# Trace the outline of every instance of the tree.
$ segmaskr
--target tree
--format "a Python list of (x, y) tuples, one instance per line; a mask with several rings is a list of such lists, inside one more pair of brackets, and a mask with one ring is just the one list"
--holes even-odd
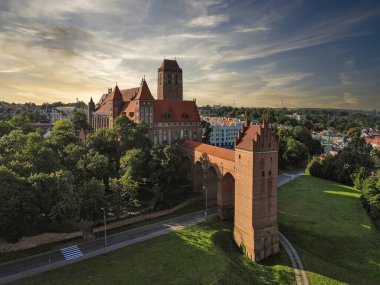
[(60, 170), (49, 174), (45, 173), (40, 173), (31, 175), (28, 180), (32, 186), (33, 191), (36, 198), (36, 204), (41, 214), (40, 218), (43, 222), (43, 226), (48, 227), (52, 225), (56, 227), (65, 222), (75, 221), (79, 219), (80, 206), (79, 195), (74, 190), (73, 179), (70, 172)]
[(104, 200), (105, 188), (103, 183), (95, 178), (91, 178), (91, 180), (85, 182), (79, 187), (80, 203), (80, 215), (81, 219), (88, 221), (94, 222), (101, 218), (102, 214), (100, 210), (101, 207), (104, 207)]
[(86, 140), (86, 145), (88, 149), (93, 149), (101, 154), (105, 155), (108, 158), (110, 166), (113, 162), (117, 162), (119, 157), (118, 148), (118, 137), (115, 129), (107, 129), (103, 128), (98, 130), (90, 135)]
[(286, 148), (285, 153), (284, 151), (283, 157), (291, 163), (294, 164), (301, 162), (307, 158), (308, 148), (302, 143), (298, 141), (291, 137), (287, 140)]
[(139, 206), (139, 201), (138, 203), (137, 197), (138, 183), (132, 177), (128, 171), (120, 178), (115, 178), (110, 181), (111, 194), (109, 197), (109, 201), (112, 206), (112, 210), (119, 219), (119, 214), (126, 210), (130, 210), (134, 208)]
[(22, 116), (16, 115), (11, 118), (10, 123), (13, 127), (13, 128), (21, 130), (25, 134), (33, 131), (30, 120), (26, 116)]
[(77, 176), (77, 181), (92, 180), (90, 179), (95, 178), (101, 181), (107, 182), (110, 174), (110, 168), (109, 170), (108, 160), (105, 156), (94, 150), (90, 150), (87, 154), (83, 155), (79, 160), (76, 166), (76, 173), (73, 173)]
[(188, 161), (177, 145), (168, 145), (163, 147), (161, 146), (154, 146), (151, 150), (151, 154), (152, 158), (149, 167), (151, 171), (150, 180), (153, 184), (156, 191), (161, 193), (160, 200), (161, 202), (166, 192), (167, 193), (175, 193), (179, 191), (186, 180), (185, 178), (190, 166)]
[(127, 151), (126, 151), (125, 155), (121, 158), (120, 163), (120, 171), (123, 175), (128, 172), (137, 181), (142, 182), (144, 178), (148, 178), (150, 174), (151, 170), (147, 166), (149, 162), (150, 158), (149, 153), (140, 149), (132, 149)]
[(121, 154), (130, 149), (137, 148), (143, 149), (147, 149), (151, 147), (151, 143), (148, 137), (148, 129), (145, 123), (142, 121), (136, 124), (135, 122), (131, 121), (128, 117), (124, 116), (120, 116), (115, 119), (115, 124), (114, 128), (119, 137), (120, 143)]
[(0, 138), (5, 135), (9, 134), (14, 128), (10, 122), (6, 121), (0, 121)]
[(30, 188), (26, 180), (11, 170), (3, 166), (0, 166), (0, 236), (9, 242), (16, 242), (24, 235), (29, 233), (33, 227), (35, 213), (36, 215), (34, 204), (35, 204), (35, 200), (29, 189)]
[(73, 115), (71, 119), (72, 122), (74, 126), (74, 128), (78, 131), (82, 130), (80, 129), (86, 130), (90, 130), (90, 127), (87, 120), (87, 116), (85, 112), (83, 110), (77, 109), (75, 111), (74, 109)]
[(355, 187), (355, 188), (360, 190), (365, 179), (370, 176), (371, 173), (370, 173), (369, 169), (364, 167), (360, 167), (355, 173), (353, 173), (352, 177), (353, 183)]
[(67, 145), (72, 144), (78, 144), (79, 142), (79, 138), (76, 133), (74, 125), (71, 121), (67, 120), (62, 120), (55, 122), (54, 127), (52, 130), (48, 141), (56, 151), (62, 151)]
[(63, 165), (75, 175), (76, 169), (77, 164), (80, 159), (84, 156), (87, 151), (86, 150), (83, 146), (74, 144), (68, 144), (63, 150), (61, 153), (61, 160)]
[(361, 200), (364, 206), (367, 210), (371, 218), (373, 218), (378, 229), (380, 229), (380, 170), (378, 170), (375, 176), (370, 176), (363, 181), (362, 186), (362, 191)]
[(201, 121), (202, 131), (202, 143), (210, 144), (210, 138), (212, 130), (212, 128), (209, 122), (203, 120)]

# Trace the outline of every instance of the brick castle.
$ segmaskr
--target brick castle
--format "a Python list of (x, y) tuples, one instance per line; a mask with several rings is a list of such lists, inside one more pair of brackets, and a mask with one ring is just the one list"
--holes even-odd
[(192, 164), (192, 174), (195, 192), (203, 193), (209, 202), (217, 205), (220, 219), (234, 218), (234, 238), (238, 246), (244, 246), (246, 254), (251, 260), (258, 262), (273, 254), (279, 252), (279, 236), (277, 218), (278, 141), (273, 128), (266, 122), (260, 125), (252, 125), (247, 121), (235, 140), (234, 144), (235, 150), (230, 150), (200, 143), (202, 130), (195, 101), (183, 101), (182, 71), (176, 60), (169, 60), (165, 59), (158, 71), (157, 101), (153, 97), (144, 78), (139, 87), (124, 90), (120, 90), (117, 85), (100, 99), (99, 103), (95, 105), (91, 98), (89, 106), (89, 120), (94, 130), (104, 127), (112, 128), (114, 119), (121, 114), (136, 122), (143, 121), (148, 125), (150, 138), (156, 144), (168, 144), (181, 141), (181, 147)]

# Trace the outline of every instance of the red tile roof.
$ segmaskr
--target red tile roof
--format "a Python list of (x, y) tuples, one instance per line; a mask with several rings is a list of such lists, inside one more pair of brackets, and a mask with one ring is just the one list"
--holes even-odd
[(197, 110), (196, 101), (182, 101), (160, 100), (154, 100), (154, 123), (163, 122), (200, 122), (200, 118)]
[(135, 113), (136, 109), (137, 101), (131, 101), (129, 102), (125, 102), (125, 103), (122, 109), (121, 114), (125, 113), (125, 114), (129, 119), (134, 120), (135, 120)]
[(230, 150), (214, 146), (213, 146), (198, 142), (189, 140), (185, 140), (181, 145), (186, 148), (191, 149), (217, 157), (231, 161), (235, 161), (235, 152), (232, 150)]
[(131, 101), (133, 97), (135, 97), (137, 94), (139, 90), (139, 87), (136, 87), (134, 88), (122, 90), (121, 91), (123, 99), (123, 101)]
[(235, 148), (251, 151), (253, 150), (253, 144), (252, 142), (257, 140), (257, 136), (260, 134), (261, 130), (261, 125), (249, 125), (248, 127), (241, 136), (238, 140), (238, 142)]
[(137, 96), (136, 95), (135, 100), (155, 100), (152, 95), (148, 86), (144, 78), (141, 83), (140, 88), (139, 88)]

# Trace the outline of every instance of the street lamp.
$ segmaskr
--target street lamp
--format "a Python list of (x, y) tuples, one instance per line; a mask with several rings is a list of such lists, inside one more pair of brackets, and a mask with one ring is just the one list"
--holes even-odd
[(204, 174), (204, 183), (203, 188), (205, 192), (205, 200), (206, 198), (205, 203), (205, 220), (207, 220), (207, 216), (208, 200), (208, 189), (206, 185), (207, 181), (207, 169), (206, 172)]
[(107, 253), (107, 240), (106, 225), (106, 213), (104, 208), (101, 208), (102, 212), (103, 210), (104, 227), (104, 238), (105, 250), (106, 255)]
[(290, 165), (290, 182), (292, 180), (292, 176), (291, 167), (291, 161), (289, 161)]

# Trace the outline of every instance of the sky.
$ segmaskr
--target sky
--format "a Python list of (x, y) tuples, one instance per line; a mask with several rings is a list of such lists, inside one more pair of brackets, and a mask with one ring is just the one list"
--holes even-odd
[(0, 100), (19, 103), (32, 102), (39, 104), (46, 102), (74, 102), (78, 99), (88, 102), (91, 97), (97, 102), (101, 95), (116, 84), (122, 89), (138, 87), (144, 75), (154, 97), (157, 92), (157, 70), (164, 58), (176, 59), (183, 70), (184, 97), (187, 101), (196, 98), (198, 106), (219, 104), (240, 107), (318, 107), (360, 109), (380, 109), (380, 1), (332, 0), (305, 1), (301, 0), (290, 1), (274, 0), (251, 1), (187, 0), (74, 0), (49, 1), (45, 0), (0, 0)]

